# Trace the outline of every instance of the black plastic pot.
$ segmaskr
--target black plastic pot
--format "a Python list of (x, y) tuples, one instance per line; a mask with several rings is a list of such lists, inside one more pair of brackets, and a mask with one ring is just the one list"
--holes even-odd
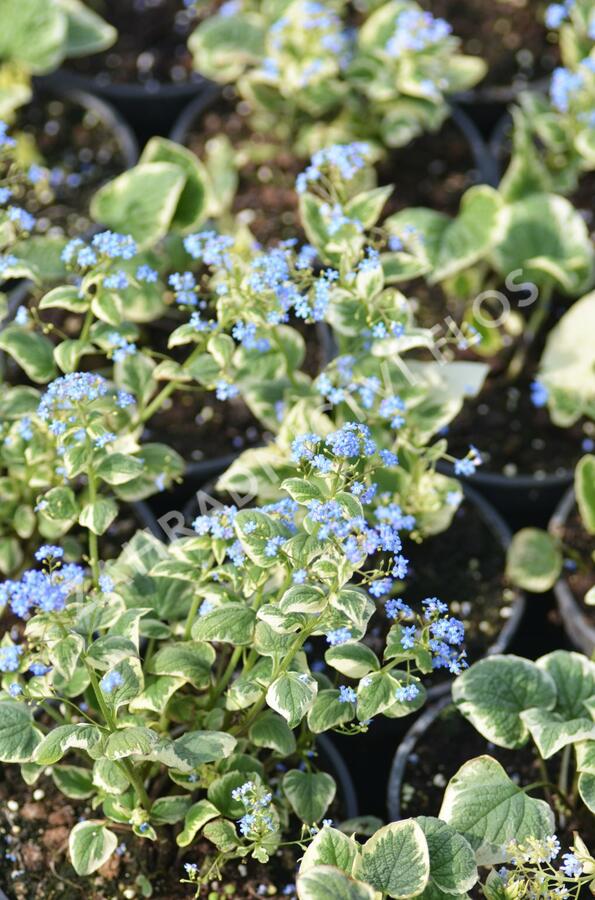
[(520, 83), (516, 86), (499, 86), (477, 87), (468, 91), (456, 93), (452, 96), (452, 100), (464, 108), (483, 135), (488, 136), (510, 104), (516, 102), (521, 93), (527, 91), (546, 91), (549, 83), (549, 78), (545, 77), (531, 82)]
[(38, 79), (39, 83), (48, 86), (53, 90), (78, 90), (87, 92), (113, 105), (134, 130), (138, 137), (143, 142), (155, 134), (167, 135), (178, 117), (189, 103), (204, 93), (208, 94), (219, 90), (213, 83), (199, 75), (184, 83), (164, 83), (152, 82), (148, 84), (137, 83), (133, 84), (102, 83), (101, 79), (82, 75), (63, 68)]
[(401, 794), (405, 773), (409, 760), (419, 739), (434, 722), (443, 709), (452, 703), (450, 692), (423, 712), (407, 732), (398, 747), (391, 766), (387, 791), (387, 804), (389, 815), (389, 821), (398, 821), (401, 817)]
[(479, 183), (484, 183), (496, 187), (499, 179), (497, 167), (488, 147), (476, 125), (465, 111), (458, 104), (451, 104), (451, 119), (464, 135), (470, 147), (473, 158), (479, 177)]
[(316, 737), (317, 747), (320, 755), (321, 767), (335, 777), (337, 783), (339, 799), (343, 807), (342, 811), (347, 819), (356, 818), (359, 814), (358, 799), (351, 775), (343, 757), (329, 736), (321, 734)]
[[(562, 473), (540, 477), (529, 475), (508, 476), (479, 469), (473, 476), (459, 478), (462, 483), (469, 486), (488, 500), (515, 530), (526, 525), (546, 525), (560, 498), (572, 483), (573, 475), (571, 470), (566, 470)], [(452, 464), (440, 463), (437, 469), (454, 478), (454, 471)]]
[[(586, 615), (578, 602), (565, 577), (561, 575), (554, 587), (554, 592), (563, 627), (571, 642), (584, 654), (591, 657), (595, 649), (595, 627)], [(564, 496), (555, 511), (549, 524), (549, 531), (553, 536), (558, 538), (562, 537), (566, 522), (574, 510), (576, 505), (574, 488), (572, 486)]]
[[(464, 483), (462, 485), (465, 497), (475, 508), (486, 526), (493, 536), (497, 545), (506, 553), (512, 539), (512, 532), (497, 510), (483, 496), (468, 485)], [(517, 633), (525, 611), (526, 601), (524, 592), (517, 588), (513, 588), (515, 598), (512, 605), (512, 613), (505, 622), (495, 641), (486, 651), (486, 655), (500, 654), (506, 652)], [(440, 697), (450, 692), (451, 680), (447, 680), (442, 683), (430, 687), (427, 693), (430, 700)]]

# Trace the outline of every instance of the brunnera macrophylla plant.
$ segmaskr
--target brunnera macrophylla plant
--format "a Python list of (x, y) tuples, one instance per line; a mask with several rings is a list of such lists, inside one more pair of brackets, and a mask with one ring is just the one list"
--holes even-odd
[(486, 739), (497, 746), (515, 750), (529, 744), (533, 750), (542, 776), (540, 783), (534, 787), (539, 788), (549, 803), (562, 827), (568, 822), (590, 822), (595, 811), (595, 778), (593, 764), (593, 754), (595, 750), (595, 664), (580, 654), (558, 649), (534, 662), (512, 655), (491, 657), (473, 664), (453, 685), (453, 699), (459, 710)]
[(31, 76), (46, 74), (58, 68), (66, 58), (85, 56), (109, 48), (116, 40), (116, 31), (81, 0), (30, 0), (26, 3), (20, 3), (16, 0), (3, 0), (2, 11), (5, 24), (0, 37), (0, 117), (10, 116), (21, 106), (32, 98)]
[(548, 97), (536, 92), (526, 92), (520, 95), (518, 107), (513, 108), (513, 145), (511, 162), (503, 178), (503, 189), (508, 196), (537, 192), (552, 192), (569, 194), (574, 191), (582, 174), (595, 168), (595, 7), (592, 0), (571, 0), (564, 3), (553, 3), (547, 8), (545, 17), (546, 25), (558, 34), (562, 65), (555, 69), (551, 78)]
[(530, 897), (539, 900), (558, 898), (577, 900), (583, 888), (592, 886), (595, 874), (595, 862), (581, 838), (576, 834), (573, 849), (561, 855), (560, 840), (553, 834), (538, 838), (533, 836), (509, 841), (505, 848), (507, 866), (491, 867), (485, 878), (478, 869), (477, 854), (465, 836), (440, 818), (421, 816), (390, 824), (381, 828), (363, 845), (336, 828), (324, 826), (314, 838), (303, 856), (297, 880), (298, 900), (323, 900), (331, 895), (336, 900), (381, 900), (386, 897), (395, 898), (467, 898), (472, 887), (488, 900), (519, 900)]
[[(558, 537), (541, 529), (533, 528), (524, 528), (515, 534), (507, 555), (507, 576), (514, 583), (532, 592), (541, 593), (551, 589), (562, 573), (566, 557), (573, 566), (582, 564), (580, 558), (575, 562), (574, 548), (565, 546)], [(587, 454), (576, 465), (574, 479), (575, 495), (582, 525), (587, 534), (595, 536), (595, 456)], [(595, 604), (595, 590), (592, 586), (585, 596), (585, 603)]]
[(55, 540), (73, 529), (88, 529), (88, 557), (95, 582), (99, 571), (99, 539), (117, 518), (120, 504), (143, 498), (163, 489), (182, 472), (183, 462), (174, 451), (160, 443), (139, 444), (140, 427), (135, 428), (134, 421), (138, 411), (133, 394), (114, 386), (98, 373), (72, 372), (52, 381), (43, 393), (25, 386), (11, 387), (1, 402), (4, 415), (0, 432), (1, 489), (3, 502), (0, 547), (0, 568), (7, 574), (17, 571), (26, 559), (29, 546), (40, 537)]
[(382, 153), (383, 148), (402, 146), (424, 131), (437, 129), (448, 115), (447, 94), (472, 87), (485, 75), (486, 67), (480, 58), (462, 55), (450, 25), (409, 0), (393, 0), (365, 9), (344, 0), (331, 4), (300, 0), (281, 3), (262, 4), (244, 0), (233, 0), (200, 23), (188, 42), (198, 71), (216, 81), (235, 84), (241, 97), (251, 103), (254, 128), (297, 141), (297, 146), (306, 153), (331, 141), (371, 140)]
[[(504, 352), (508, 355), (507, 380), (512, 383), (523, 374), (533, 346), (543, 331), (550, 316), (554, 296), (561, 295), (573, 298), (582, 295), (593, 283), (595, 255), (584, 219), (568, 200), (556, 194), (536, 193), (510, 200), (487, 185), (469, 189), (462, 199), (459, 214), (454, 218), (422, 207), (404, 210), (386, 220), (385, 227), (399, 240), (407, 236), (406, 251), (430, 284), (439, 284), (460, 308), (460, 316), (482, 336), (476, 347), (478, 353), (490, 356)], [(583, 327), (589, 327), (592, 312), (590, 297), (584, 299), (552, 335), (542, 362), (543, 390), (537, 385), (534, 390), (536, 400), (545, 402), (545, 383), (549, 380), (552, 386), (551, 411), (555, 424), (571, 424), (590, 410), (593, 385), (592, 373), (587, 373), (585, 385), (573, 386), (571, 376), (572, 360), (561, 354), (569, 335), (585, 344)], [(587, 363), (590, 350), (585, 348)]]
[[(398, 528), (381, 518), (370, 505), (376, 473), (395, 464), (394, 455), (378, 449), (365, 425), (350, 423), (325, 437), (303, 434), (294, 442), (300, 473), (284, 482), (282, 499), (272, 505), (240, 510), (229, 506), (195, 519), (194, 534), (166, 546), (139, 531), (116, 560), (98, 567), (90, 515), (84, 517), (91, 546), (89, 568), (67, 560), (61, 546), (44, 545), (35, 553), (39, 566), (2, 585), (0, 596), (24, 625), (1, 644), (0, 760), (18, 764), (30, 784), (50, 765), (56, 785), (69, 797), (88, 797), (98, 816), (75, 826), (70, 835), (70, 855), (78, 875), (93, 873), (117, 847), (115, 829), (158, 841), (160, 825), (181, 823), (177, 844), (188, 847), (199, 833), (213, 844), (213, 853), (190, 869), (197, 884), (214, 877), (226, 860), (251, 855), (264, 862), (285, 841), (306, 845), (336, 797), (334, 778), (315, 766), (315, 735), (335, 729), (347, 733), (363, 731), (373, 716), (403, 717), (422, 707), (425, 698), (424, 677), (439, 667), (457, 674), (466, 667), (463, 626), (437, 598), (429, 598), (415, 611), (401, 600), (387, 600), (387, 613), (393, 621), (382, 660), (362, 642), (375, 607), (371, 597), (383, 594), (408, 567)], [(310, 663), (309, 642), (315, 642), (331, 676)]]

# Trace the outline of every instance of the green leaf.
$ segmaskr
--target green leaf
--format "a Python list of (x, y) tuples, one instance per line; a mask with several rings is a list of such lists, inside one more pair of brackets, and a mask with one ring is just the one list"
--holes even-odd
[(204, 837), (213, 843), (218, 850), (224, 853), (234, 850), (240, 843), (233, 822), (220, 818), (209, 822), (204, 826), (203, 831)]
[(268, 688), (266, 698), (268, 705), (285, 719), (291, 729), (295, 728), (301, 721), (314, 702), (317, 691), (317, 682), (308, 674), (293, 672), (288, 672), (278, 677)]
[(175, 824), (183, 820), (191, 807), (191, 798), (186, 794), (182, 795), (172, 796), (158, 798), (153, 804), (151, 808), (151, 819), (154, 824)]
[(324, 610), (328, 603), (328, 599), (323, 590), (315, 586), (304, 584), (302, 585), (293, 585), (284, 593), (279, 602), (278, 606), (281, 612), (285, 614), (301, 613), (314, 614), (319, 614)]
[(27, 707), (22, 703), (7, 701), (1, 701), (0, 706), (0, 761), (8, 763), (24, 763), (32, 761), (33, 754), (42, 737), (41, 733), (35, 728), (31, 714)]
[(500, 224), (502, 229), (498, 242), (493, 251), (494, 266), (503, 277), (516, 270), (522, 270), (524, 281), (533, 281), (538, 286), (555, 283), (568, 295), (578, 295), (589, 286), (592, 277), (594, 252), (590, 240), (587, 227), (578, 210), (565, 198), (552, 194), (532, 194), (505, 206), (502, 212)]
[(506, 574), (508, 579), (515, 584), (534, 593), (543, 593), (551, 588), (559, 576), (562, 566), (562, 556), (554, 538), (546, 532), (536, 528), (524, 528), (515, 534), (509, 547), (507, 554)]
[(577, 501), (582, 521), (589, 534), (595, 534), (595, 455), (586, 455), (578, 462), (575, 472), (575, 489)]
[(326, 773), (305, 772), (298, 770), (290, 770), (283, 776), (282, 789), (292, 808), (298, 817), (307, 824), (312, 824), (321, 820), (335, 797), (336, 785), (333, 778)]
[(468, 842), (449, 825), (437, 818), (421, 816), (415, 819), (426, 837), (430, 858), (430, 877), (427, 889), (434, 889), (448, 895), (464, 894), (474, 886), (478, 879), (478, 874), (474, 851)]
[(153, 163), (168, 163), (177, 166), (183, 173), (185, 177), (185, 182), (171, 221), (172, 226), (182, 229), (198, 227), (205, 217), (206, 207), (206, 192), (208, 177), (204, 167), (195, 154), (183, 146), (161, 137), (155, 136), (149, 140), (144, 149), (140, 159), (140, 164)]
[(215, 659), (215, 653), (210, 644), (199, 642), (182, 642), (177, 644), (167, 645), (159, 650), (150, 661), (149, 668), (150, 672), (159, 675), (172, 675), (183, 679), (199, 689), (208, 686), (210, 680), (211, 668)]
[(485, 738), (498, 746), (513, 749), (523, 746), (529, 738), (529, 732), (521, 713), (534, 707), (539, 707), (545, 711), (554, 709), (556, 701), (556, 688), (553, 681), (546, 672), (531, 661), (512, 655), (502, 656), (498, 655), (481, 660), (474, 664), (453, 682), (453, 698), (459, 710)]
[(46, 293), (39, 302), (39, 309), (54, 308), (59, 308), (80, 314), (86, 312), (89, 302), (87, 298), (81, 296), (79, 287), (71, 285), (61, 285)]
[(366, 645), (355, 642), (350, 642), (332, 647), (325, 651), (325, 660), (328, 664), (347, 677), (358, 679), (362, 678), (371, 672), (379, 669), (380, 665), (375, 653)]
[(97, 476), (110, 485), (118, 485), (126, 483), (141, 474), (144, 466), (143, 461), (127, 454), (117, 452), (108, 454), (98, 465), (96, 469)]
[(95, 534), (100, 535), (104, 534), (118, 515), (118, 508), (116, 503), (112, 500), (108, 498), (100, 498), (94, 502), (85, 504), (79, 516), (79, 524), (87, 528)]
[(185, 766), (195, 769), (204, 764), (220, 760), (229, 757), (233, 752), (237, 743), (235, 737), (225, 732), (206, 731), (190, 731), (175, 740), (173, 745), (175, 754), (177, 758), (177, 763), (182, 762)]
[(89, 769), (72, 765), (57, 765), (52, 768), (52, 778), (57, 788), (66, 796), (73, 799), (84, 799), (91, 796), (94, 792), (94, 787), (92, 779), (92, 774)]
[(59, 5), (66, 14), (67, 18), (67, 27), (65, 51), (66, 57), (76, 57), (87, 56), (107, 49), (117, 41), (117, 31), (80, 0), (58, 0)]
[(555, 710), (567, 719), (577, 718), (589, 714), (589, 707), (585, 704), (595, 693), (595, 663), (580, 653), (562, 650), (557, 650), (543, 656), (537, 662), (538, 667), (547, 673), (555, 684), (557, 695)]
[(251, 608), (240, 602), (228, 602), (197, 618), (192, 627), (192, 637), (198, 640), (225, 642), (238, 646), (243, 646), (251, 643), (256, 622), (256, 614)]
[(122, 678), (122, 683), (110, 692), (102, 692), (105, 703), (116, 712), (122, 706), (127, 704), (142, 692), (144, 685), (143, 674), (140, 662), (136, 657), (131, 656), (128, 660), (124, 660), (117, 664), (112, 671), (118, 673)]
[(264, 747), (274, 750), (282, 757), (287, 757), (294, 753), (296, 748), (295, 736), (283, 718), (271, 710), (265, 710), (254, 722), (250, 728), (249, 737), (252, 743), (258, 747)]
[(318, 692), (315, 702), (309, 711), (307, 719), (309, 728), (315, 735), (332, 729), (341, 724), (351, 721), (355, 716), (356, 709), (355, 703), (339, 701), (340, 694), (339, 690), (327, 689)]
[(96, 725), (81, 723), (58, 726), (52, 729), (37, 745), (33, 754), (33, 760), (40, 765), (52, 765), (60, 759), (71, 749), (81, 749), (90, 752), (102, 742), (102, 732)]
[(4, 0), (2, 11), (4, 23), (0, 35), (0, 57), (3, 61), (15, 61), (27, 71), (36, 74), (42, 74), (58, 67), (63, 58), (67, 27), (67, 21), (59, 7), (44, 0), (31, 0), (24, 4), (14, 0)]
[(148, 711), (160, 713), (164, 711), (170, 698), (187, 681), (183, 678), (172, 676), (161, 676), (155, 678), (147, 683), (143, 692), (131, 701), (129, 705), (129, 711), (134, 712)]
[(131, 234), (141, 248), (147, 247), (166, 235), (172, 222), (186, 182), (185, 174), (177, 164), (164, 162), (139, 164), (105, 185), (94, 196), (91, 203), (91, 215), (97, 221), (120, 233)]
[(219, 811), (210, 801), (203, 799), (192, 805), (185, 814), (184, 829), (176, 838), (178, 846), (185, 847), (190, 845), (199, 831), (210, 821), (219, 816)]
[[(401, 684), (387, 671), (369, 673), (359, 684), (357, 691), (357, 716), (362, 721), (368, 720), (390, 708), (395, 703), (397, 690)], [(411, 711), (415, 711), (415, 703), (410, 703)]]
[(360, 864), (356, 868), (356, 876), (367, 882), (378, 891), (382, 892), (393, 898), (407, 898), (416, 896), (424, 889), (428, 882), (430, 873), (430, 863), (428, 845), (423, 831), (415, 820), (409, 819), (387, 825), (380, 829), (363, 846)]
[(95, 761), (93, 771), (93, 784), (99, 789), (105, 793), (112, 795), (120, 795), (129, 789), (129, 781), (118, 764), (107, 759), (101, 758)]
[(73, 866), (77, 874), (83, 876), (88, 875), (100, 868), (116, 849), (118, 842), (117, 836), (100, 822), (100, 821), (91, 820), (77, 823), (69, 834), (69, 851)]
[(351, 873), (358, 854), (358, 845), (354, 840), (335, 828), (324, 826), (315, 836), (307, 848), (300, 865), (300, 872), (323, 865), (336, 867), (347, 873)]
[(55, 487), (48, 491), (43, 497), (44, 503), (44, 512), (49, 518), (64, 521), (69, 520), (73, 520), (77, 517), (78, 509), (76, 498), (72, 489), (68, 487)]
[(139, 725), (120, 729), (109, 735), (105, 745), (105, 756), (112, 762), (132, 756), (148, 756), (156, 745), (159, 739), (158, 733), (149, 728)]
[(511, 839), (520, 842), (531, 836), (540, 840), (554, 833), (555, 829), (553, 813), (544, 801), (531, 798), (509, 778), (502, 766), (490, 756), (484, 755), (471, 760), (464, 764), (450, 781), (445, 792), (439, 818), (445, 821), (466, 838), (475, 851), (477, 863), (481, 865), (493, 865), (505, 862), (507, 858), (506, 846)]
[(525, 725), (530, 732), (542, 758), (548, 759), (564, 747), (578, 741), (595, 739), (595, 722), (587, 716), (575, 719), (567, 719), (558, 713), (539, 709), (531, 709), (522, 713), (521, 717)]
[(374, 900), (375, 896), (374, 890), (364, 883), (350, 877), (339, 869), (329, 865), (320, 865), (299, 873), (297, 880), (297, 895), (300, 900)]
[(578, 780), (578, 790), (581, 798), (591, 813), (595, 815), (595, 775), (586, 773), (581, 773)]
[(269, 539), (283, 535), (275, 520), (266, 514), (259, 511), (250, 509), (251, 510), (241, 510), (234, 519), (234, 527), (243, 549), (248, 557), (254, 562), (265, 568), (277, 565), (277, 559), (266, 554), (266, 547)]
[(38, 383), (46, 383), (52, 380), (56, 375), (53, 353), (53, 345), (47, 338), (39, 334), (27, 330), (17, 325), (9, 325), (0, 332), (0, 350), (4, 350), (24, 371), (31, 380)]

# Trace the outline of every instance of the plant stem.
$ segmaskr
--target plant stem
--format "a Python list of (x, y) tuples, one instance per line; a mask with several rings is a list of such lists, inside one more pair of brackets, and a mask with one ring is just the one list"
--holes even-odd
[[(123, 759), (118, 761), (118, 764), (135, 790), (138, 798), (147, 812), (150, 812), (152, 802), (139, 775), (135, 770), (129, 759)], [(87, 664), (87, 670), (89, 674), (91, 684), (101, 712), (111, 733), (117, 732), (118, 728), (115, 719), (104, 700), (98, 680), (95, 671)]]
[(200, 601), (203, 599), (200, 594), (197, 593), (194, 597), (186, 619), (184, 631), (184, 640), (186, 641), (190, 640), (192, 626), (194, 622)]
[[(164, 401), (182, 385), (182, 382), (172, 380), (157, 394), (139, 416), (135, 424), (143, 424), (149, 420), (160, 407)], [(194, 359), (203, 349), (198, 345), (189, 355), (185, 361), (184, 365), (191, 363)]]
[[(99, 580), (99, 560), (98, 537), (92, 529), (88, 527), (89, 549), (89, 558), (94, 586), (98, 588)], [(91, 463), (88, 470), (88, 483), (89, 503), (94, 504), (97, 499), (97, 487), (94, 469)]]
[(211, 696), (211, 702), (216, 701), (219, 696), (223, 693), (232, 677), (243, 651), (243, 647), (236, 647), (231, 655), (231, 656), (225, 670), (214, 691)]
[(541, 292), (523, 333), (522, 338), (506, 370), (506, 378), (508, 382), (514, 382), (521, 374), (525, 366), (528, 354), (534, 343), (550, 312), (553, 289), (553, 284), (544, 287)]

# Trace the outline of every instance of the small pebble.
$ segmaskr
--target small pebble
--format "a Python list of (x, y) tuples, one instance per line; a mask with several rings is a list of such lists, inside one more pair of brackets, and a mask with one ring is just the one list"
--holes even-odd
[(19, 809), (19, 805), (17, 801), (13, 800), (9, 800), (7, 803), (7, 806), (10, 811), (15, 812)]
[(33, 798), (35, 801), (39, 801), (43, 799), (45, 796), (45, 791), (42, 789), (36, 789), (33, 793)]

